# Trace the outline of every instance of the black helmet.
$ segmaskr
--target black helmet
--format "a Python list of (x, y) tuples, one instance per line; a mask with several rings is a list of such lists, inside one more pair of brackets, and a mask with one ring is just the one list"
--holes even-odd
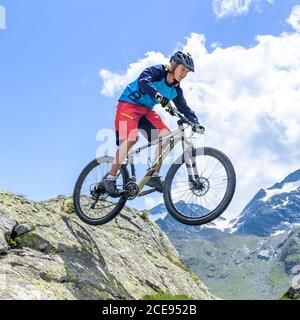
[(192, 58), (190, 54), (188, 53), (186, 54), (181, 51), (176, 51), (170, 59), (170, 63), (171, 61), (175, 61), (178, 64), (182, 64), (184, 65), (192, 71), (194, 72), (194, 63)]

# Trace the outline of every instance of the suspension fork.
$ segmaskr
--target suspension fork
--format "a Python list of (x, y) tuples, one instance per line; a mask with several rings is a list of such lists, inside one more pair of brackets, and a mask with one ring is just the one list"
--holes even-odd
[(187, 142), (184, 136), (183, 135), (182, 140), (183, 154), (184, 160), (188, 174), (189, 182), (194, 182), (199, 178), (199, 174), (196, 163), (196, 149), (190, 141)]

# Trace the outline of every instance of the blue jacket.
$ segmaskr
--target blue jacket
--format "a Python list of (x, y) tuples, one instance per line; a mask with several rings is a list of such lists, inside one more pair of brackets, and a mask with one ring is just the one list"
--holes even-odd
[(164, 65), (156, 65), (145, 69), (141, 74), (138, 79), (131, 83), (127, 86), (118, 101), (124, 101), (139, 105), (145, 106), (149, 109), (153, 109), (153, 107), (158, 103), (154, 97), (157, 92), (166, 97), (170, 100), (172, 100), (179, 111), (184, 114), (184, 116), (194, 123), (198, 122), (198, 119), (194, 112), (189, 108), (183, 95), (183, 92), (176, 80), (170, 85), (167, 83), (166, 79), (168, 72)]

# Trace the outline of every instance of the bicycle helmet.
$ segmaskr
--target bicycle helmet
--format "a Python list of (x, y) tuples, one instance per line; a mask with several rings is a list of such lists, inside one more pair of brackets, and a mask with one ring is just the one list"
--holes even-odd
[(192, 58), (190, 54), (188, 53), (186, 54), (181, 51), (178, 51), (174, 53), (170, 59), (170, 63), (171, 61), (175, 61), (178, 64), (182, 64), (192, 71), (194, 72), (194, 63)]

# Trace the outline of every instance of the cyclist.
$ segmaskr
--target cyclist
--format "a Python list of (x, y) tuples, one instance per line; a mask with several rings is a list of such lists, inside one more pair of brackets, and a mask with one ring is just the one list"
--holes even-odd
[[(106, 190), (111, 197), (118, 197), (120, 194), (116, 186), (116, 176), (117, 172), (127, 155), (130, 149), (136, 142), (138, 138), (138, 129), (143, 129), (149, 142), (158, 137), (161, 137), (171, 132), (160, 117), (152, 108), (159, 102), (165, 108), (171, 99), (179, 111), (192, 122), (201, 130), (205, 129), (199, 125), (197, 116), (188, 106), (184, 97), (180, 83), (187, 75), (190, 71), (194, 72), (194, 63), (190, 54), (177, 51), (172, 56), (168, 64), (164, 65), (156, 65), (145, 69), (136, 80), (127, 86), (118, 101), (116, 117), (115, 118), (116, 142), (119, 147), (108, 176), (102, 181)], [(152, 175), (147, 185), (153, 187), (162, 192), (163, 183), (159, 174), (160, 166)], [(162, 150), (162, 144), (160, 141), (155, 154), (160, 154)]]

